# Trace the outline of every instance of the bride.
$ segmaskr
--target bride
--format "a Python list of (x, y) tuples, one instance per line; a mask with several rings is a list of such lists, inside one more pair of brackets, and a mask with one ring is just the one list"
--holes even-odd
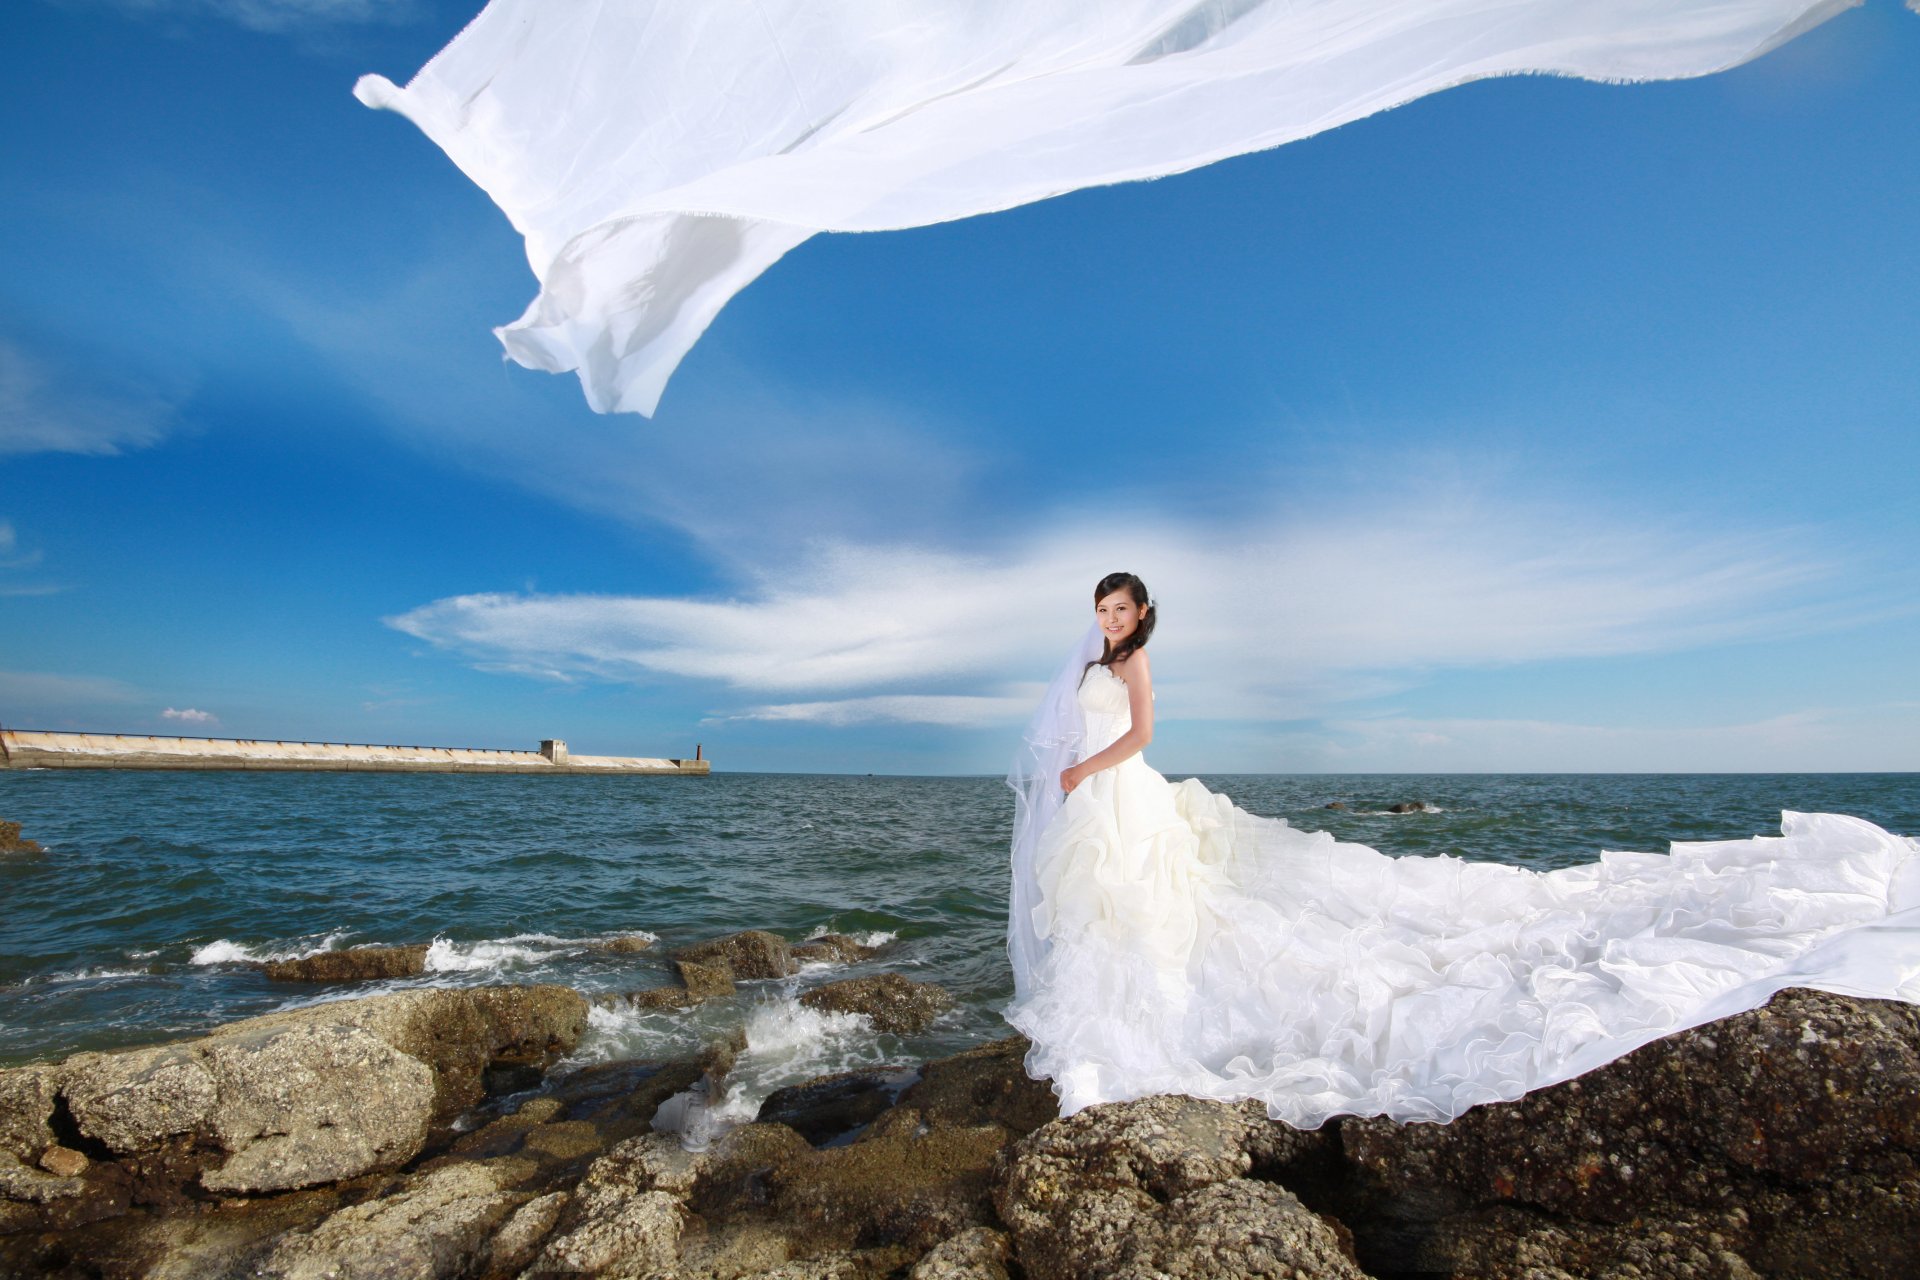
[(1146, 650), (1157, 612), (1140, 577), (1118, 572), (1095, 586), (1095, 623), (1044, 696), (1009, 780), (1017, 792), (1008, 943), (1016, 984), (1005, 1018), (1029, 1037), (1028, 1073), (1051, 1080), (1064, 1116), (1096, 1103), (1172, 1092), (1222, 1100), (1262, 1098), (1271, 1117), (1309, 1129), (1340, 1113), (1445, 1122), (1478, 1103), (1505, 1100), (1588, 1071), (1656, 1038), (1758, 1005), (1788, 985), (1920, 1002), (1920, 843), (1843, 815), (1785, 813), (1781, 837), (1672, 845), (1671, 854), (1607, 853), (1593, 863), (1543, 873), (1447, 856), (1398, 858), (1242, 810), (1193, 779), (1171, 784), (1139, 754), (1153, 739), (1152, 673)]

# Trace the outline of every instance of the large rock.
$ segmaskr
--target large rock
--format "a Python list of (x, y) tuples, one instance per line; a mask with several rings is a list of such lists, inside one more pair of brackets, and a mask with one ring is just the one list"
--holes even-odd
[(868, 1017), (876, 1030), (900, 1034), (911, 1034), (925, 1029), (939, 1013), (952, 1005), (952, 997), (942, 988), (930, 983), (918, 982), (894, 973), (882, 973), (825, 984), (805, 992), (800, 998), (802, 1005), (828, 1011), (858, 1013)]
[(397, 946), (375, 946), (323, 951), (296, 959), (266, 962), (262, 967), (265, 977), (275, 981), (333, 983), (364, 981), (412, 976), (423, 973), (430, 943)]
[[(91, 1162), (74, 1181), (86, 1190), (85, 1205), (0, 1214), (14, 1226), (50, 1227), (125, 1209), (131, 1197), (160, 1206), (177, 1203), (184, 1187), (251, 1196), (329, 1183), (399, 1166), (419, 1154), (432, 1127), (481, 1100), (488, 1066), (503, 1062), (546, 1063), (578, 1042), (586, 1023), (586, 1000), (564, 987), (521, 987), (398, 992), (365, 1000), (334, 1002), (232, 1023), (201, 1039), (112, 1053), (80, 1053), (58, 1064), (39, 1064), (0, 1072), (0, 1145), (22, 1165), (40, 1160), (54, 1147), (78, 1143)], [(0, 1184), (0, 1205), (43, 1205)], [(60, 1142), (61, 1125), (71, 1126), (70, 1140)]]
[(676, 952), (674, 959), (723, 968), (736, 981), (787, 977), (798, 970), (790, 944), (780, 936), (761, 930), (747, 930), (703, 941)]
[[(1162, 1275), (1199, 1278), (1284, 1277), (1294, 1280), (1365, 1280), (1339, 1227), (1308, 1210), (1290, 1191), (1249, 1177), (1257, 1157), (1273, 1160), (1276, 1140), (1263, 1110), (1250, 1105), (1232, 1106), (1177, 1095), (1095, 1106), (1041, 1127), (1007, 1149), (999, 1163), (995, 1203), (1013, 1239), (1020, 1267), (1031, 1280), (1148, 1280)], [(1322, 1139), (1289, 1131), (1286, 1140), (1306, 1147)]]

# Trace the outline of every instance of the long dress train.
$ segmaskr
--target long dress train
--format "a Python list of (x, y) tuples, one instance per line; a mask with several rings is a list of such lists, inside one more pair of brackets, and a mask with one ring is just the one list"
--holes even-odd
[[(1755, 1006), (1788, 985), (1920, 1002), (1920, 843), (1847, 815), (1785, 813), (1782, 836), (1673, 845), (1671, 854), (1607, 853), (1598, 862), (1544, 873), (1448, 856), (1399, 858), (1243, 811), (1192, 779), (1172, 785), (1138, 755), (1079, 784), (1039, 837), (1032, 928), (1048, 945), (1031, 981), (1005, 1014), (1029, 1039), (1028, 1072), (1052, 1080), (1064, 1115), (1095, 1103), (1171, 1092), (1224, 1100), (1261, 1097), (1271, 1117), (1309, 1128), (1342, 1113), (1444, 1122), (1478, 1103), (1508, 1099), (1585, 1072), (1661, 1036)], [(1103, 666), (1092, 667), (1076, 694), (1088, 727), (1083, 759), (1117, 739), (1130, 725), (1125, 683)]]

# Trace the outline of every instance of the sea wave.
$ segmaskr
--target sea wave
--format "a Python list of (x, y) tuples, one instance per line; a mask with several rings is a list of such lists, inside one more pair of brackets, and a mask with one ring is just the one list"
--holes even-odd
[(352, 934), (351, 930), (338, 930), (322, 935), (308, 935), (304, 938), (287, 940), (279, 944), (263, 943), (258, 945), (236, 942), (224, 938), (199, 946), (189, 958), (189, 964), (199, 966), (234, 964), (254, 964), (302, 958), (337, 948), (338, 944)]

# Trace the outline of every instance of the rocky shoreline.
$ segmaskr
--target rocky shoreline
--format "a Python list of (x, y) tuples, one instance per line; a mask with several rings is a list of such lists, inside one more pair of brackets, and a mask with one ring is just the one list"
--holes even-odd
[[(838, 1073), (775, 1091), (755, 1118), (701, 1144), (656, 1126), (683, 1127), (689, 1101), (717, 1095), (745, 1041), (737, 1032), (684, 1059), (551, 1069), (584, 1035), (592, 1005), (566, 986), (410, 989), (232, 1022), (199, 1039), (0, 1070), (0, 1276), (181, 1278), (654, 1277), (658, 1280), (1063, 1280), (1243, 1277), (1534, 1280), (1911, 1277), (1920, 1263), (1920, 1007), (1789, 989), (1765, 1007), (1659, 1041), (1585, 1076), (1511, 1103), (1479, 1107), (1447, 1126), (1344, 1119), (1307, 1133), (1268, 1119), (1257, 1102), (1232, 1106), (1176, 1096), (1097, 1106), (1061, 1120), (1047, 1084), (1026, 1078), (1023, 1039), (1011, 1035), (945, 1058)], [(792, 975), (800, 948), (752, 930), (674, 953), (680, 985), (618, 997), (656, 1008), (682, 1009), (744, 981)], [(946, 1003), (940, 988), (885, 972), (812, 987), (802, 1001), (867, 1017), (877, 1030), (923, 1027)], [(413, 949), (398, 956), (334, 953), (297, 982), (405, 970)], [(872, 955), (851, 939), (829, 936), (802, 958), (848, 962)]]

